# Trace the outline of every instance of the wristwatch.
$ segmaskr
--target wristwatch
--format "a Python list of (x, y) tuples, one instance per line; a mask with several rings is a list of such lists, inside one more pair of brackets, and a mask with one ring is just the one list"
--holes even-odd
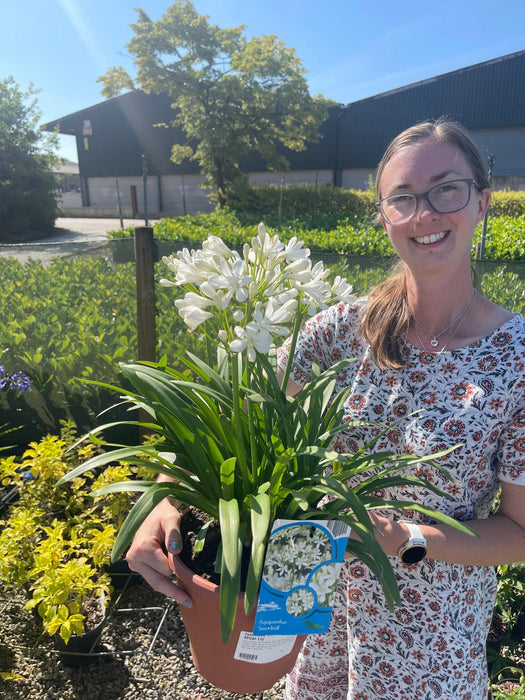
[(426, 540), (421, 531), (420, 527), (416, 523), (405, 521), (400, 521), (407, 526), (410, 536), (408, 540), (402, 544), (397, 553), (398, 558), (405, 564), (414, 564), (423, 560), (427, 552), (427, 545)]

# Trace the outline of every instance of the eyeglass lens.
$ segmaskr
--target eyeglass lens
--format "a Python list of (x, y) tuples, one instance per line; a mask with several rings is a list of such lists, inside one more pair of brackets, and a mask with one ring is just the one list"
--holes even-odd
[(410, 193), (395, 195), (383, 199), (381, 203), (381, 210), (386, 220), (391, 223), (400, 223), (410, 218), (416, 210), (418, 199), (425, 198), (437, 213), (450, 213), (458, 211), (466, 206), (470, 198), (472, 180), (455, 180), (439, 184), (427, 192), (417, 195)]

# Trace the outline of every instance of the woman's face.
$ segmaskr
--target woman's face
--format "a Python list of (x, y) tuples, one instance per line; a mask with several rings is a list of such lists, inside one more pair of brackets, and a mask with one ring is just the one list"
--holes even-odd
[[(480, 191), (472, 185), (470, 199), (466, 207), (457, 212), (444, 214), (433, 211), (426, 199), (419, 199), (414, 215), (406, 222), (394, 226), (382, 220), (383, 226), (396, 252), (409, 268), (414, 275), (439, 273), (445, 270), (449, 271), (463, 267), (470, 273), (470, 249), (474, 228), (483, 217), (490, 201), (490, 192), (486, 190)], [(427, 140), (408, 146), (397, 152), (384, 167), (380, 183), (380, 198), (396, 194), (409, 193), (417, 194), (428, 191), (435, 186), (452, 180), (473, 177), (471, 169), (463, 153), (451, 143)]]

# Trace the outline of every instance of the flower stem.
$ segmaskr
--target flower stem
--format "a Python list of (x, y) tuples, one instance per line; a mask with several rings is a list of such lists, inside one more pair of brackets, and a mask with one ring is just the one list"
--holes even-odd
[(233, 419), (234, 431), (239, 437), (238, 444), (240, 448), (237, 455), (242, 471), (246, 474), (248, 470), (245, 451), (242, 448), (243, 441), (241, 437), (243, 433), (242, 422), (242, 411), (244, 410), (240, 402), (241, 400), (239, 388), (240, 384), (239, 369), (239, 363), (242, 355), (230, 354), (231, 364), (233, 404)]
[(288, 384), (290, 374), (293, 361), (299, 332), (303, 317), (301, 313), (297, 313), (294, 318), (294, 321), (290, 346), (285, 369), (281, 385), (281, 389), (285, 391)]

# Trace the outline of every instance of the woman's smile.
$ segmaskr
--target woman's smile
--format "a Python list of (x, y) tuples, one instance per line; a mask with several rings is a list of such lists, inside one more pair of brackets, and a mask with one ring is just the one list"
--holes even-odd
[(417, 244), (426, 246), (432, 244), (438, 243), (448, 236), (449, 231), (440, 231), (440, 232), (416, 236), (412, 238)]

